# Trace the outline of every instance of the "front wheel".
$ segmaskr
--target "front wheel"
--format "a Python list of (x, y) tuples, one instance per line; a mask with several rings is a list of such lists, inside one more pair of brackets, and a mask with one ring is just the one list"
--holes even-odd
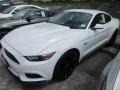
[(79, 52), (75, 50), (69, 50), (68, 52), (64, 53), (64, 54), (57, 63), (55, 67), (54, 74), (53, 75), (53, 79), (57, 80), (62, 81), (68, 78), (73, 72), (75, 68), (78, 63), (79, 59)]

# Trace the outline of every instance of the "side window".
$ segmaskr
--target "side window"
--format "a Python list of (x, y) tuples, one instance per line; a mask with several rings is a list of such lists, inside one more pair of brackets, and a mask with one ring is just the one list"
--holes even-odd
[(31, 13), (29, 13), (31, 14), (27, 16), (31, 17), (31, 19), (42, 18), (43, 17), (41, 11), (35, 11)]
[(111, 17), (109, 15), (105, 14), (104, 15), (106, 23), (109, 23), (107, 22), (111, 21)]
[(49, 11), (45, 11), (45, 16), (47, 17), (51, 17), (55, 15), (54, 13)]
[(100, 14), (96, 15), (96, 16), (93, 21), (90, 27), (90, 28), (95, 27), (96, 24), (105, 24), (106, 22), (105, 23), (105, 18), (103, 14)]

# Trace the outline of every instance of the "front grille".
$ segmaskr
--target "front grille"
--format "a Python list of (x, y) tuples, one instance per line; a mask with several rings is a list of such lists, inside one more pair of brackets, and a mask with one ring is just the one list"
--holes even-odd
[(9, 52), (5, 49), (4, 50), (5, 52), (8, 57), (15, 62), (19, 64), (20, 64), (14, 56)]

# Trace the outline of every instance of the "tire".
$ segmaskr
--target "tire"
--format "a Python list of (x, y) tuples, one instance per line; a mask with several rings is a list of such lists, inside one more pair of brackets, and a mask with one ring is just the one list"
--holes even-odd
[(5, 31), (1, 31), (0, 34), (0, 39), (1, 39), (9, 32)]
[(116, 30), (112, 36), (110, 40), (107, 45), (107, 47), (110, 47), (114, 44), (118, 34), (118, 30)]
[[(10, 31), (7, 30), (1, 30), (0, 33), (0, 40)], [(2, 47), (0, 42), (0, 49)]]
[(59, 60), (56, 65), (54, 70), (53, 77), (54, 80), (62, 81), (68, 78), (73, 72), (79, 61), (79, 51), (72, 49), (74, 50), (70, 50), (63, 54), (63, 55)]

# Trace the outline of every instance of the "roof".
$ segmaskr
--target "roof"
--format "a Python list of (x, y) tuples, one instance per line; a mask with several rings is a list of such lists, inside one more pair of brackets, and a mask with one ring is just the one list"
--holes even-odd
[(34, 5), (15, 5), (14, 7), (18, 8), (27, 7), (31, 7), (29, 6), (35, 7), (41, 9), (49, 10), (47, 9), (49, 8), (44, 8)]
[(105, 12), (97, 10), (89, 9), (69, 9), (71, 10), (67, 10), (65, 11), (77, 12), (82, 12), (89, 13), (95, 15), (99, 13), (105, 13)]

